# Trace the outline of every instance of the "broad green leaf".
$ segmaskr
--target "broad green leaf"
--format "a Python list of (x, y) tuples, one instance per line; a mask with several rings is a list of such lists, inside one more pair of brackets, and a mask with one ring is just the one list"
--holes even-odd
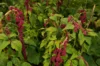
[(86, 66), (86, 65), (83, 59), (81, 57), (79, 60), (79, 66)]
[(56, 21), (57, 21), (57, 17), (55, 16), (50, 16), (50, 19)]
[(70, 29), (74, 29), (74, 25), (70, 22), (68, 22), (66, 26), (63, 30), (65, 30), (68, 29), (66, 30)]
[(72, 60), (72, 65), (74, 66), (78, 66), (78, 61), (76, 60)]
[(61, 24), (67, 24), (68, 20), (67, 18), (61, 18)]
[(9, 36), (9, 38), (12, 38), (18, 36), (14, 33), (11, 33)]
[(74, 53), (73, 53), (70, 59), (72, 60), (78, 57), (78, 54)]
[(100, 27), (100, 19), (96, 21), (95, 24), (96, 28)]
[(91, 42), (91, 37), (85, 37), (85, 40), (90, 46)]
[(57, 38), (56, 39), (56, 34), (54, 35), (52, 34), (49, 38), (49, 40), (56, 40)]
[(90, 36), (97, 36), (97, 33), (93, 32), (94, 31), (89, 31), (88, 34)]
[(55, 44), (58, 49), (60, 46), (60, 44), (61, 40), (57, 40), (56, 39)]
[(24, 40), (26, 44), (36, 46), (35, 40), (30, 38), (25, 38)]
[(1, 34), (0, 35), (0, 40), (7, 40), (8, 39), (6, 35), (3, 33)]
[(47, 53), (45, 53), (42, 57), (45, 59), (49, 58), (49, 54)]
[(96, 63), (100, 66), (100, 58), (96, 60)]
[(44, 60), (43, 62), (43, 66), (49, 66), (50, 62), (49, 60)]
[(13, 40), (11, 43), (11, 47), (17, 51), (21, 52), (22, 48), (22, 45), (20, 41), (18, 40)]
[(71, 60), (69, 60), (63, 64), (65, 65), (63, 66), (70, 66), (71, 62)]
[(7, 64), (7, 66), (13, 66), (13, 65), (12, 61), (8, 61)]
[(85, 40), (85, 38), (81, 30), (80, 30), (78, 35), (78, 39), (81, 46), (84, 42)]
[(21, 61), (17, 58), (13, 58), (12, 61), (12, 63), (16, 66), (21, 66)]
[(51, 19), (55, 21), (57, 21), (58, 16), (59, 17), (64, 17), (60, 14), (55, 14), (51, 16), (50, 15), (50, 19)]
[(97, 66), (95, 62), (95, 61), (91, 55), (84, 54), (84, 58), (87, 62), (89, 65), (90, 66)]
[(1, 51), (7, 47), (10, 43), (10, 41), (3, 41), (0, 45), (0, 54), (1, 52)]
[(39, 14), (38, 19), (41, 23), (43, 21), (43, 17), (40, 15)]
[(23, 62), (21, 66), (30, 66), (32, 65), (27, 62)]
[(68, 54), (78, 53), (77, 52), (75, 48), (70, 45), (72, 44), (67, 44), (67, 46), (66, 50)]
[(91, 42), (92, 40), (90, 47), (88, 51), (88, 54), (93, 55), (100, 57), (100, 50), (99, 52), (100, 46), (100, 33), (96, 34), (99, 36), (93, 37), (92, 36)]
[(46, 39), (42, 40), (42, 41), (40, 45), (40, 49), (41, 48), (47, 45), (48, 40)]
[(57, 28), (53, 27), (50, 27), (45, 30), (48, 32), (53, 32), (57, 31)]
[[(88, 51), (89, 48), (90, 46), (85, 43), (83, 45), (84, 48), (83, 48), (83, 51), (85, 51), (85, 52)], [(85, 50), (86, 50), (86, 51)]]
[(41, 59), (40, 55), (40, 51), (39, 53), (35, 48), (36, 47), (30, 46), (27, 47), (27, 52), (28, 62), (32, 63), (36, 65), (38, 65), (42, 59)]
[(0, 66), (6, 66), (7, 60), (8, 62), (8, 57), (7, 53), (3, 52), (0, 54)]
[(76, 37), (76, 33), (74, 31), (71, 35), (71, 36), (74, 40)]
[(48, 48), (52, 46), (53, 44), (54, 46), (54, 41), (50, 41), (47, 46), (46, 48)]

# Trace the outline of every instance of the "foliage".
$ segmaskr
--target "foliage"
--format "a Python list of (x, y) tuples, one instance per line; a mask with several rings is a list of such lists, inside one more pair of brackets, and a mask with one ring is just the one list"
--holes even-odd
[(99, 50), (100, 46), (99, 39), (100, 41), (100, 34), (99, 30), (100, 26), (100, 13), (99, 9), (100, 7), (99, 0), (52, 0), (17, 0), (19, 1), (11, 0), (1, 0), (0, 3), (0, 50), (0, 66), (40, 66), (38, 65), (43, 66), (99, 66), (100, 64), (100, 54)]

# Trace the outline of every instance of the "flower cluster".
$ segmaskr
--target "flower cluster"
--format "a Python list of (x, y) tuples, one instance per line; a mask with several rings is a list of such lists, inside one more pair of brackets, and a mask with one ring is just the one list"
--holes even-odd
[(61, 44), (62, 47), (60, 48), (56, 48), (53, 52), (53, 54), (56, 54), (51, 58), (51, 62), (54, 63), (54, 66), (60, 66), (63, 61), (63, 58), (62, 60), (61, 56), (65, 56), (66, 54), (66, 48), (69, 38), (68, 40), (68, 36), (67, 34), (65, 39)]
[(25, 0), (25, 3), (24, 3), (27, 10), (28, 12), (28, 10), (32, 11), (32, 8), (30, 7), (29, 2), (31, 0)]
[(15, 7), (11, 6), (9, 9), (13, 11), (15, 15), (15, 17), (17, 28), (19, 35), (19, 40), (21, 41), (22, 45), (22, 52), (24, 56), (25, 61), (27, 59), (25, 47), (23, 37), (23, 32), (24, 26), (23, 28), (24, 20), (24, 16), (22, 11)]
[[(72, 22), (72, 23), (74, 26), (74, 32), (78, 32), (79, 29), (81, 29), (84, 35), (87, 35), (87, 31), (82, 27), (82, 25), (75, 21), (72, 16), (69, 16), (68, 18), (68, 22)], [(83, 21), (81, 21), (82, 23), (83, 25)], [(82, 10), (82, 12), (83, 12), (83, 11)], [(85, 22), (85, 21), (84, 20), (84, 22)]]
[(82, 23), (86, 22), (86, 11), (85, 10), (81, 10), (78, 12), (82, 14), (80, 15), (79, 19), (80, 19)]

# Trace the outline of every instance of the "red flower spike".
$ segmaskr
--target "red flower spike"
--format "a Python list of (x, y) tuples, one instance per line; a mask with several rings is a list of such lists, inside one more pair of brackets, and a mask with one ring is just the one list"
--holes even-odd
[(56, 59), (56, 56), (54, 56), (51, 58), (51, 62), (55, 63)]
[(66, 48), (62, 48), (61, 51), (61, 56), (65, 56), (66, 54)]
[(66, 25), (65, 24), (61, 24), (60, 27), (62, 29), (66, 27)]
[(86, 35), (87, 35), (87, 31), (86, 30), (82, 30), (83, 34)]
[(87, 19), (86, 15), (86, 11), (85, 10), (81, 10), (78, 12), (82, 14), (80, 15), (79, 19), (81, 20), (82, 24), (85, 22), (86, 22), (86, 17)]
[(11, 20), (10, 15), (7, 15), (6, 19), (9, 21)]
[(9, 35), (11, 33), (9, 29), (8, 28), (7, 26), (5, 29), (6, 35)]
[(19, 35), (19, 40), (21, 41), (22, 45), (22, 53), (24, 57), (25, 60), (27, 60), (27, 58), (25, 46), (23, 38), (23, 30), (24, 26), (23, 28), (24, 20), (23, 12), (17, 8), (13, 7), (10, 7), (10, 9), (14, 11), (16, 17), (15, 18), (18, 31)]
[(74, 24), (74, 32), (76, 32), (80, 29), (80, 25), (76, 22), (72, 23)]
[(69, 23), (72, 19), (72, 16), (68, 16), (68, 21)]

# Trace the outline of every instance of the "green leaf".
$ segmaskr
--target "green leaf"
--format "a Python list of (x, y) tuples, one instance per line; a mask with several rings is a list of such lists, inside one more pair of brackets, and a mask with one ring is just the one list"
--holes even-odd
[(58, 49), (60, 46), (60, 44), (61, 40), (57, 40), (56, 39), (55, 44)]
[(66, 18), (61, 18), (61, 24), (67, 24), (68, 23), (68, 19)]
[(78, 61), (76, 60), (72, 60), (72, 66), (78, 66)]
[(72, 23), (68, 22), (66, 26), (63, 30), (65, 30), (68, 29), (66, 30), (70, 29), (74, 29), (74, 25)]
[(27, 47), (27, 52), (28, 62), (32, 63), (36, 65), (38, 65), (42, 59), (41, 59), (40, 55), (40, 51), (39, 53), (35, 48), (36, 47), (30, 46)]
[(13, 66), (13, 65), (12, 61), (8, 61), (7, 64), (7, 66)]
[(22, 45), (20, 41), (18, 40), (13, 40), (11, 43), (11, 47), (17, 51), (21, 52), (22, 48)]
[(95, 24), (96, 28), (100, 27), (100, 19), (96, 21)]
[(27, 62), (23, 62), (21, 66), (30, 66), (32, 65)]
[(78, 54), (74, 53), (73, 53), (70, 59), (72, 60), (78, 57)]
[(90, 36), (97, 36), (97, 33), (93, 32), (94, 31), (89, 31), (88, 34)]
[(76, 33), (74, 31), (71, 35), (71, 36), (74, 40), (76, 37)]
[(56, 21), (57, 21), (58, 16), (59, 17), (64, 17), (60, 14), (55, 14), (52, 16), (50, 16), (50, 19)]
[(43, 19), (42, 15), (40, 15), (39, 14), (38, 19), (41, 23), (43, 20)]
[(57, 31), (57, 28), (53, 27), (50, 27), (45, 30), (48, 32), (52, 32), (50, 33)]
[(9, 36), (9, 38), (12, 38), (18, 36), (14, 33), (11, 33)]
[(90, 66), (97, 66), (92, 56), (90, 55), (84, 54), (84, 57), (87, 62), (89, 65)]
[(100, 58), (96, 60), (96, 63), (100, 66)]
[(36, 46), (36, 43), (34, 39), (29, 38), (25, 38), (24, 40), (26, 44)]
[(85, 37), (85, 40), (90, 46), (91, 42), (91, 37)]
[(17, 58), (13, 58), (12, 61), (12, 63), (16, 66), (21, 66), (21, 61)]
[(78, 35), (78, 39), (81, 46), (84, 42), (85, 40), (85, 38), (81, 30), (80, 30)]
[(0, 54), (1, 52), (1, 51), (7, 47), (10, 43), (10, 41), (3, 41), (0, 45)]
[(47, 48), (51, 47), (54, 43), (54, 41), (50, 41), (47, 46), (46, 48)]
[(48, 40), (46, 39), (42, 40), (42, 41), (40, 45), (40, 48), (45, 47), (43, 46), (47, 45)]
[(6, 35), (3, 33), (1, 34), (0, 35), (0, 40), (7, 40), (8, 39)]
[(71, 44), (67, 44), (67, 46), (66, 50), (68, 54), (70, 54), (77, 53), (76, 49), (74, 47), (73, 48)]
[(49, 60), (44, 60), (43, 65), (44, 66), (49, 66), (50, 62)]
[(71, 60), (69, 60), (63, 64), (65, 65), (63, 66), (70, 66), (71, 62)]
[(0, 66), (6, 66), (7, 60), (8, 62), (8, 57), (7, 53), (3, 52), (0, 54)]
[(79, 66), (86, 66), (84, 61), (81, 57), (79, 60)]
[(49, 38), (49, 40), (56, 40), (56, 38), (57, 40), (56, 35), (52, 34)]
[(50, 19), (56, 21), (57, 21), (57, 17), (55, 16), (50, 16)]

